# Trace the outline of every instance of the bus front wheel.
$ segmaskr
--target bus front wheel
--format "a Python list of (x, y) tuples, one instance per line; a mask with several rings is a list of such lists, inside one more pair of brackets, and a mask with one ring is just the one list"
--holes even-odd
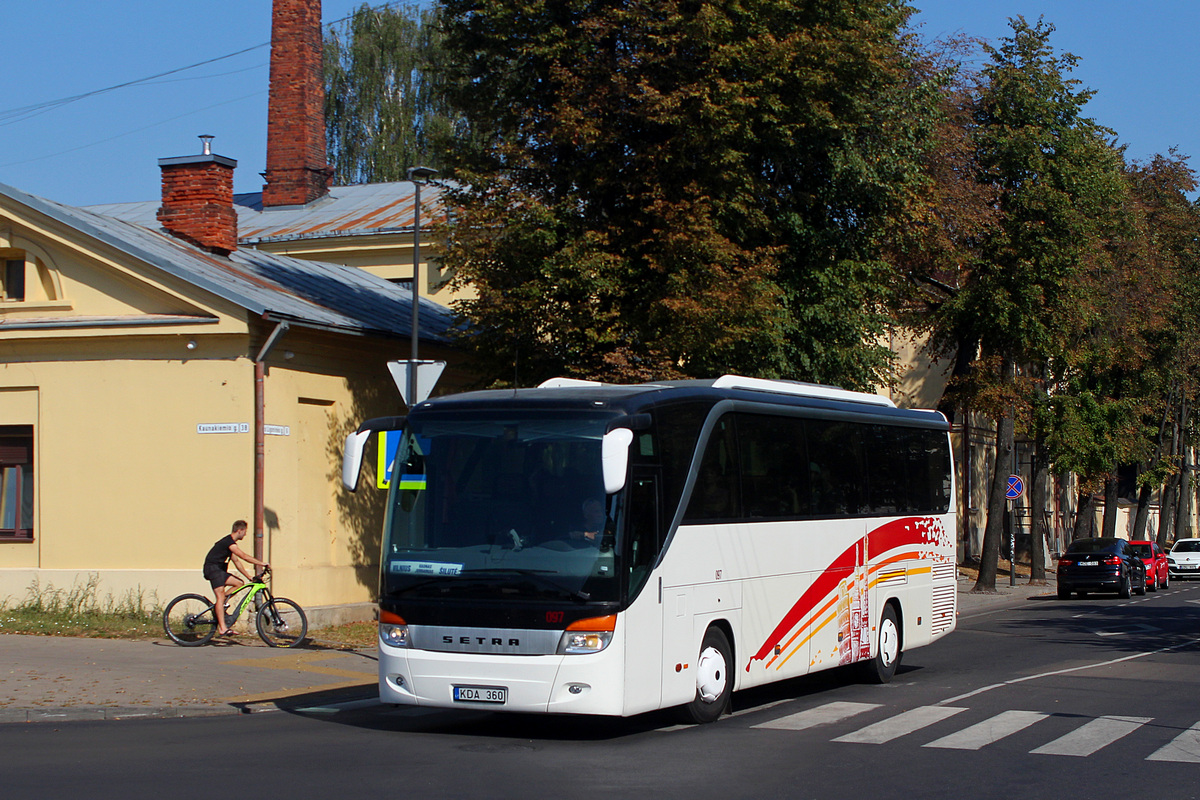
[(876, 653), (871, 660), (863, 662), (865, 675), (870, 682), (882, 684), (891, 680), (902, 657), (901, 636), (894, 607), (890, 604), (884, 607), (879, 623)]
[(682, 708), (686, 720), (699, 724), (709, 723), (717, 720), (728, 708), (733, 688), (732, 649), (723, 631), (716, 627), (710, 627), (705, 634), (696, 663), (696, 691), (694, 699)]

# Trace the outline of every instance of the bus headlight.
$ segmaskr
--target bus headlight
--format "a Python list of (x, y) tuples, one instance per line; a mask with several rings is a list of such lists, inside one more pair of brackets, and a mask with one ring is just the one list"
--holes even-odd
[(397, 614), (381, 610), (379, 616), (379, 635), (382, 642), (392, 647), (408, 647), (408, 632), (406, 622)]
[(557, 650), (557, 654), (585, 654), (599, 652), (605, 649), (611, 641), (615, 627), (616, 615), (580, 620), (572, 623), (562, 635)]

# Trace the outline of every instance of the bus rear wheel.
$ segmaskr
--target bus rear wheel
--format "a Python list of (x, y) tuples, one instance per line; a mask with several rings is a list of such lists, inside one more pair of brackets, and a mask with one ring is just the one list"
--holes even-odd
[(902, 657), (901, 634), (894, 608), (890, 603), (884, 607), (878, 626), (878, 638), (875, 656), (870, 660), (862, 662), (863, 672), (869, 682), (881, 684), (886, 683), (893, 677)]
[(684, 718), (692, 723), (703, 724), (716, 721), (729, 707), (733, 685), (733, 675), (731, 671), (733, 663), (732, 650), (727, 638), (721, 629), (711, 626), (705, 634), (696, 663), (696, 694), (691, 702), (682, 707)]

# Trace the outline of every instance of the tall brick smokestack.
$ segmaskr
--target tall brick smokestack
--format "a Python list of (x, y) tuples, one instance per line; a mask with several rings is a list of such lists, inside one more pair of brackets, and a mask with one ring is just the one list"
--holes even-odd
[(203, 152), (199, 155), (159, 159), (162, 181), (162, 203), (157, 213), (157, 219), (170, 234), (222, 256), (227, 255), (237, 248), (237, 218), (233, 203), (233, 173), (237, 164), (236, 160), (211, 153), (211, 136), (202, 136)]
[(273, 0), (273, 6), (266, 172), (262, 200), (264, 207), (304, 205), (327, 194), (332, 171), (327, 163), (323, 95), (321, 0)]

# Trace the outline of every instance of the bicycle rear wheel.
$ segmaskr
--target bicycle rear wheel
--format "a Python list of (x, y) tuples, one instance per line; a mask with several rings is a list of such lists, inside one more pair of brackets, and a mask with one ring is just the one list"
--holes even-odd
[(299, 605), (289, 599), (276, 597), (264, 605), (258, 612), (256, 618), (256, 626), (260, 636), (270, 647), (294, 647), (304, 640), (307, 630), (307, 620), (304, 612)]
[(163, 627), (166, 634), (172, 641), (183, 646), (195, 646), (204, 645), (212, 639), (217, 630), (217, 621), (213, 612), (213, 602), (202, 595), (194, 594), (184, 594), (171, 601), (163, 612)]

